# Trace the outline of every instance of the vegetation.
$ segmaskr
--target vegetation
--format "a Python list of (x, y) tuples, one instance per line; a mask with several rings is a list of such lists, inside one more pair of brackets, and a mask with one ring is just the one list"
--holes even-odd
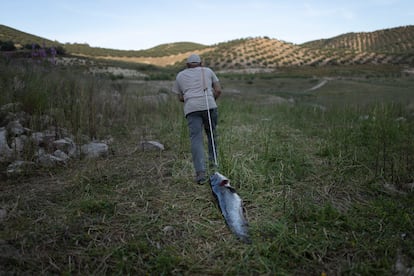
[[(209, 46), (188, 42), (181, 42), (164, 44), (145, 50), (132, 50), (128, 51), (93, 47), (85, 43), (62, 44), (21, 32), (5, 26), (0, 25), (0, 39), (7, 41), (12, 41), (17, 45), (24, 45), (36, 43), (45, 47), (64, 47), (65, 53), (91, 57), (103, 57), (133, 62), (153, 62), (158, 65), (169, 66), (176, 63), (173, 67), (181, 66), (189, 52), (197, 52), (202, 53), (205, 64), (216, 69), (248, 69), (252, 67), (276, 69), (290, 67), (312, 66), (319, 67), (337, 65), (352, 65), (402, 64), (410, 66), (414, 65), (414, 26), (406, 26), (365, 33), (347, 33), (328, 39), (312, 41), (299, 45), (266, 37), (252, 37), (224, 42)], [(157, 63), (160, 59), (165, 61)]]
[[(0, 270), (6, 274), (188, 274), (216, 275), (220, 274), (243, 275), (259, 274), (304, 275), (388, 275), (413, 271), (414, 256), (413, 161), (414, 157), (413, 78), (402, 74), (398, 66), (383, 67), (367, 66), (287, 69), (280, 74), (239, 75), (228, 73), (221, 76), (224, 92), (219, 101), (219, 154), (220, 172), (227, 176), (244, 201), (253, 243), (249, 245), (238, 242), (226, 227), (208, 186), (197, 186), (193, 182), (188, 133), (181, 105), (172, 94), (167, 101), (147, 102), (143, 96), (164, 94), (171, 86), (171, 81), (133, 81), (126, 79), (112, 80), (104, 75), (85, 74), (87, 68), (60, 66), (28, 60), (7, 59), (0, 62), (0, 105), (19, 101), (30, 115), (30, 129), (38, 130), (42, 114), (52, 116), (51, 125), (66, 129), (80, 139), (84, 135), (103, 139), (109, 136), (114, 138), (111, 156), (93, 161), (80, 159), (62, 168), (35, 170), (16, 178), (5, 175), (6, 164), (1, 164), (0, 207), (4, 212), (0, 229)], [(139, 140), (158, 140), (165, 145), (166, 151), (143, 151), (137, 145)], [(330, 79), (316, 90), (310, 89), (325, 81), (327, 71)], [(333, 79), (334, 72), (341, 76)]]
[(405, 54), (408, 52), (413, 53), (414, 49), (413, 47), (414, 35), (414, 26), (403, 26), (403, 27), (381, 30), (365, 33), (351, 33), (343, 34), (333, 38), (327, 39), (323, 39), (304, 43), (303, 46), (316, 49), (349, 49), (360, 52), (364, 51), (367, 52), (386, 53), (384, 54), (393, 53)]
[(63, 47), (68, 53), (75, 54), (79, 54), (94, 57), (110, 56), (117, 57), (157, 57), (169, 55), (174, 55), (187, 52), (201, 50), (209, 47), (198, 43), (186, 42), (179, 42), (161, 45), (145, 50), (120, 50), (95, 47), (90, 47), (90, 45), (86, 43), (69, 43), (63, 44), (59, 42), (50, 40), (33, 35), (2, 25), (0, 25), (0, 39), (7, 39), (7, 42), (20, 45), (21, 48), (27, 48), (26, 45), (33, 45), (31, 44), (42, 45), (45, 47)]
[[(265, 67), (276, 68), (308, 65), (315, 66), (338, 65), (371, 64), (413, 64), (413, 58), (414, 26), (408, 26), (367, 33), (356, 33), (345, 34), (329, 39), (312, 41), (299, 45), (295, 45), (266, 37), (258, 37), (241, 40), (237, 40), (227, 43), (217, 45), (215, 50), (205, 54), (205, 57), (209, 64), (212, 64), (217, 67), (230, 68), (250, 67), (246, 63), (253, 63), (257, 67)], [(226, 63), (222, 62), (217, 62), (217, 60), (226, 60)], [(236, 56), (232, 53), (240, 53)], [(399, 42), (395, 42), (397, 37)]]
[(65, 44), (64, 48), (65, 47), (70, 53), (86, 55), (92, 57), (100, 57), (104, 56), (119, 57), (160, 57), (201, 50), (209, 47), (196, 43), (186, 42), (176, 42), (178, 43), (165, 44), (161, 45), (145, 50), (122, 50), (110, 49), (95, 47), (91, 47), (87, 44), (81, 44), (77, 43), (71, 44)]
[(7, 41), (11, 41), (22, 46), (28, 44), (32, 45), (30, 44), (36, 43), (40, 45), (51, 46), (57, 46), (58, 42), (49, 40), (50, 39), (43, 38), (30, 34), (11, 28), (7, 26), (3, 25), (0, 24), (0, 40)]
[(11, 41), (1, 41), (0, 39), (0, 51), (12, 51), (16, 50), (16, 48), (13, 42)]

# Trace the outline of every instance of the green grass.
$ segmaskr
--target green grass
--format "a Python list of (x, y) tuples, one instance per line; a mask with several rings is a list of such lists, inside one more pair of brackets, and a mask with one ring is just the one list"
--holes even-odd
[[(88, 135), (93, 131), (98, 139), (111, 135), (115, 141), (111, 146), (111, 156), (96, 160), (78, 160), (63, 168), (34, 171), (19, 178), (9, 178), (1, 174), (0, 207), (8, 212), (0, 227), (0, 269), (6, 274), (123, 274), (250, 275), (254, 274), (297, 275), (391, 275), (399, 258), (407, 268), (412, 268), (414, 257), (412, 230), (414, 226), (413, 193), (408, 184), (413, 182), (413, 153), (412, 78), (393, 77), (334, 79), (316, 91), (306, 91), (322, 80), (303, 77), (254, 78), (251, 82), (234, 78), (222, 78), (224, 91), (239, 91), (225, 94), (219, 101), (219, 154), (220, 172), (228, 176), (243, 200), (253, 243), (249, 245), (238, 242), (226, 226), (209, 187), (194, 185), (187, 126), (180, 103), (172, 95), (167, 102), (147, 103), (140, 96), (153, 95), (163, 91), (172, 83), (155, 81), (142, 82), (95, 80), (82, 74), (65, 70), (27, 70), (9, 63), (7, 73), (0, 83), (4, 91), (0, 102), (22, 101), (34, 94), (35, 99), (27, 110), (40, 115), (60, 108), (66, 111), (57, 116), (57, 124), (66, 126), (69, 131)], [(165, 145), (165, 152), (143, 151), (137, 146), (142, 139), (158, 140)], [(11, 80), (16, 75), (28, 90), (13, 90)], [(276, 96), (294, 99), (294, 102), (277, 103), (267, 100)], [(81, 99), (80, 103), (72, 102), (74, 96)], [(323, 105), (327, 109), (315, 108), (316, 104)], [(367, 101), (374, 94), (377, 101)], [(35, 93), (37, 89), (47, 100)], [(49, 82), (41, 82), (46, 75)], [(403, 116), (406, 121), (395, 121)]]

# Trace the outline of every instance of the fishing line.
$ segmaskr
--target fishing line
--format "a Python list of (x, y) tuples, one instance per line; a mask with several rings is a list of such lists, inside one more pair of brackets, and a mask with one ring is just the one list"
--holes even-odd
[(215, 166), (215, 170), (217, 171), (218, 165), (216, 150), (214, 137), (213, 132), (211, 116), (209, 106), (207, 94), (208, 89), (206, 85), (203, 66), (202, 68), (201, 66), (201, 70), (204, 87), (204, 90), (206, 102), (207, 111), (209, 124), (210, 134), (213, 152)]

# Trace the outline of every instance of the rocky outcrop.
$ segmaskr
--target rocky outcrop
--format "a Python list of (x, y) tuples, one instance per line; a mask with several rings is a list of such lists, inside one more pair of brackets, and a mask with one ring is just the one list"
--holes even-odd
[[(23, 174), (39, 167), (52, 167), (65, 165), (73, 159), (80, 158), (96, 158), (108, 156), (109, 150), (108, 143), (100, 141), (89, 141), (82, 145), (77, 145), (74, 141), (73, 135), (70, 135), (67, 130), (55, 127), (51, 127), (37, 131), (34, 131), (27, 127), (30, 120), (30, 115), (22, 111), (22, 105), (18, 103), (11, 103), (0, 107), (0, 162), (7, 165), (6, 173), (10, 176), (18, 174)], [(45, 114), (44, 119), (46, 120), (51, 119)], [(51, 125), (46, 122), (39, 125)], [(107, 140), (112, 142), (112, 138)]]

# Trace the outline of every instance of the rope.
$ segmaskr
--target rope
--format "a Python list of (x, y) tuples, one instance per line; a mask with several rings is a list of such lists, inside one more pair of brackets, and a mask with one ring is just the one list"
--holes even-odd
[(206, 85), (203, 67), (201, 67), (202, 77), (204, 86), (204, 90), (206, 102), (207, 110), (209, 125), (211, 140), (213, 152), (215, 168), (216, 170), (218, 166), (218, 164), (216, 150), (215, 146), (215, 142), (213, 133), (211, 116), (210, 111), (208, 100), (207, 93), (208, 90)]

